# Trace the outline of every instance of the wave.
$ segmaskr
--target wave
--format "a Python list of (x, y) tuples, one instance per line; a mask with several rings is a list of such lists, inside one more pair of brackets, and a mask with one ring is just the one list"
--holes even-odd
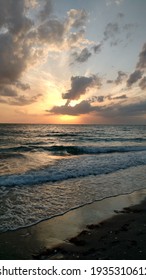
[(104, 155), (100, 156), (96, 155), (86, 155), (78, 157), (69, 157), (65, 158), (55, 161), (54, 165), (45, 166), (43, 169), (30, 170), (24, 173), (19, 174), (7, 175), (2, 175), (0, 178), (0, 186), (33, 185), (51, 182), (54, 182), (66, 180), (73, 178), (85, 177), (92, 175), (98, 175), (111, 173), (119, 170), (142, 165), (146, 165), (146, 152), (141, 152), (139, 153), (129, 153), (118, 155), (120, 154)]
[(92, 154), (96, 154), (115, 153), (135, 152), (142, 151), (146, 151), (146, 147), (144, 146), (117, 146), (105, 147), (87, 146), (62, 146), (64, 145), (58, 146), (55, 145), (51, 147), (47, 147), (46, 149), (53, 152), (57, 152), (74, 155)]
[(106, 146), (102, 147), (92, 146), (83, 146), (63, 145), (55, 145), (49, 146), (37, 145), (23, 146), (25, 145), (21, 146), (8, 148), (1, 148), (0, 150), (1, 154), (5, 155), (9, 153), (9, 154), (11, 157), (14, 152), (16, 157), (17, 156), (18, 156), (17, 152), (29, 152), (46, 151), (50, 152), (54, 154), (65, 155), (77, 155), (92, 154), (119, 153), (135, 152), (146, 151), (146, 146)]

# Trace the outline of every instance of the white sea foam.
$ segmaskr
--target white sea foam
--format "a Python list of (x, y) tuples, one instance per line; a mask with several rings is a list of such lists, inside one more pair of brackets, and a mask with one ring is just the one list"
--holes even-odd
[(70, 210), (92, 202), (96, 200), (100, 200), (104, 198), (114, 196), (120, 194), (132, 193), (133, 191), (141, 189), (145, 187), (146, 175), (146, 166), (141, 166), (139, 167), (134, 167), (104, 175), (84, 177), (85, 178), (71, 179), (65, 181), (49, 184), (38, 185), (37, 188), (26, 186), (23, 188), (18, 186), (11, 189), (9, 194), (5, 192), (3, 198), (0, 197), (1, 212), (0, 221), (0, 231), (12, 230), (34, 224), (46, 219), (62, 214)]
[(46, 166), (42, 169), (38, 169), (29, 171), (24, 173), (4, 176), (1, 176), (0, 181), (0, 186), (9, 186), (9, 187), (17, 185), (34, 185), (48, 182), (52, 182), (66, 180), (72, 178), (76, 178), (83, 177), (91, 175), (97, 175), (110, 173), (118, 170), (140, 165), (146, 165), (146, 151), (135, 153), (132, 152), (126, 153), (121, 154), (121, 153), (108, 154), (104, 155), (95, 155), (81, 156), (65, 158), (55, 161), (55, 165)]

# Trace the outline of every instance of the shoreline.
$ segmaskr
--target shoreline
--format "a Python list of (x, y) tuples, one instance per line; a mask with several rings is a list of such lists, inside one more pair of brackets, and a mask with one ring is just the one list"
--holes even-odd
[(59, 246), (51, 250), (47, 250), (38, 255), (35, 256), (35, 259), (50, 259), (55, 260), (59, 259), (66, 260), (144, 260), (146, 257), (145, 242), (146, 244), (146, 197), (143, 202), (137, 205), (129, 207), (125, 207), (122, 211), (116, 211), (117, 215), (112, 217), (97, 224), (87, 225), (85, 229), (79, 234), (75, 237), (70, 239), (66, 243)]
[(41, 222), (35, 225), (25, 228), (18, 229), (18, 230), (0, 233), (0, 259), (62, 259), (133, 259), (141, 259), (146, 258), (146, 254), (142, 249), (146, 241), (146, 221), (145, 217), (146, 207), (146, 189), (140, 190), (130, 194), (126, 194), (103, 199), (103, 200), (94, 202), (72, 210), (60, 216), (47, 220)]

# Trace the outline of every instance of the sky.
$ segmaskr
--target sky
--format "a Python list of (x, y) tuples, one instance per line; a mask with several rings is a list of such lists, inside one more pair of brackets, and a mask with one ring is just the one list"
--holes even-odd
[(0, 0), (0, 123), (33, 123), (56, 124), (146, 124), (146, 18), (145, 14), (146, 8), (146, 0), (140, 0), (19, 0)]

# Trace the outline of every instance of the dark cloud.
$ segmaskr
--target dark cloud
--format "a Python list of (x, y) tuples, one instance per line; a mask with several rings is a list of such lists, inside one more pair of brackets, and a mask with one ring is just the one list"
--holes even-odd
[(123, 30), (129, 31), (130, 30), (136, 27), (138, 25), (136, 25), (132, 23), (127, 23), (123, 26)]
[(89, 77), (81, 76), (79, 76), (71, 77), (71, 89), (66, 92), (67, 93), (62, 94), (62, 98), (64, 99), (73, 100), (77, 100), (79, 99), (81, 95), (85, 94), (87, 89), (91, 88), (96, 86), (96, 87), (100, 88), (101, 86), (101, 81), (99, 77), (95, 75), (93, 75)]
[(112, 41), (111, 41), (110, 45), (112, 46), (116, 46), (121, 43), (122, 43), (122, 40), (120, 39), (116, 39)]
[(140, 88), (143, 90), (145, 90), (146, 88), (146, 76), (142, 78), (139, 84)]
[(146, 101), (142, 101), (140, 102), (129, 104), (123, 105), (119, 104), (110, 106), (103, 110), (104, 116), (109, 117), (119, 117), (126, 118), (130, 116), (135, 116), (133, 117), (139, 116), (143, 116), (145, 114), (146, 102)]
[(121, 83), (126, 76), (127, 76), (126, 73), (125, 73), (122, 71), (118, 71), (118, 75), (115, 81), (115, 82), (117, 85)]
[(108, 40), (108, 39), (116, 37), (114, 36), (119, 33), (119, 26), (117, 22), (113, 23), (112, 24), (111, 22), (107, 24), (104, 32), (104, 41)]
[(97, 108), (95, 106), (94, 108), (98, 114), (99, 115), (107, 119), (111, 119), (113, 121), (114, 118), (115, 122), (121, 122), (126, 123), (129, 121), (134, 119), (136, 122), (138, 118), (142, 118), (143, 119), (144, 114), (145, 116), (146, 101), (142, 101), (140, 102), (128, 104), (119, 103), (115, 104), (111, 104), (106, 106), (102, 106)]
[(53, 10), (52, 4), (52, 0), (45, 0), (43, 8), (40, 12), (39, 15), (42, 20), (44, 20), (48, 18), (52, 12)]
[(107, 83), (110, 84), (114, 82), (113, 80), (107, 80)]
[(98, 53), (102, 50), (101, 49), (102, 44), (100, 43), (95, 45), (94, 44), (93, 49), (94, 53)]
[(28, 89), (29, 85), (23, 83), (19, 80), (23, 74), (27, 69), (29, 65), (33, 65), (35, 61), (34, 62), (35, 49), (32, 53), (32, 49), (33, 43), (30, 36), (28, 37), (29, 32), (33, 26), (33, 22), (28, 16), (26, 4), (27, 1), (21, 0), (16, 0), (15, 3), (11, 0), (4, 1), (2, 0), (0, 2), (0, 25), (1, 29), (0, 38), (0, 91), (1, 91), (0, 95), (7, 97), (8, 101), (6, 99), (0, 101), (4, 103), (10, 103), (9, 102), (13, 96), (14, 102), (18, 97), (17, 88), (24, 90)]
[(102, 96), (93, 96), (87, 100), (88, 102), (92, 103), (97, 102), (101, 103), (105, 101), (106, 99), (111, 100), (120, 100), (129, 98), (125, 95), (127, 94), (120, 95), (115, 97), (109, 94), (110, 95), (105, 96), (101, 95)]
[[(133, 33), (138, 26), (137, 24), (131, 23), (127, 23), (123, 25), (121, 21), (119, 23), (119, 21), (117, 22), (109, 22), (106, 26), (104, 32), (103, 42), (101, 43), (106, 43), (104, 42), (109, 41), (111, 46), (116, 46), (125, 42), (126, 39), (127, 43), (131, 42), (130, 41), (129, 39), (130, 39)], [(119, 13), (118, 15), (118, 19), (123, 17), (124, 15), (123, 13)], [(125, 36), (125, 41), (124, 39)]]
[(100, 103), (105, 102), (103, 101), (107, 98), (106, 97), (101, 95), (99, 96), (93, 96), (87, 100), (89, 103), (99, 102)]
[[(94, 45), (91, 49), (91, 51), (89, 51), (87, 47), (83, 49), (82, 50), (80, 53), (76, 52), (72, 53), (72, 56), (74, 60), (75, 61), (79, 63), (83, 63), (87, 61), (92, 55), (93, 53), (96, 54), (100, 52), (101, 50), (101, 48), (102, 44), (100, 43), (96, 45)], [(76, 35), (78, 34), (75, 34), (74, 37), (74, 39), (76, 39)]]
[[(76, 116), (84, 114), (88, 114), (92, 112), (98, 113), (97, 114), (97, 116), (103, 117), (107, 119), (114, 119), (118, 122), (120, 121), (127, 122), (127, 118), (129, 120), (132, 118), (137, 119), (135, 118), (143, 117), (144, 114), (145, 116), (146, 101), (137, 102), (137, 103), (128, 104), (124, 104), (120, 103), (114, 104), (113, 103), (105, 106), (92, 106), (89, 101), (83, 101), (73, 107), (72, 106), (68, 106), (67, 104), (63, 106), (56, 106), (51, 109), (52, 110), (46, 111), (50, 113), (49, 114), (70, 115)], [(126, 97), (117, 97), (120, 99), (127, 98)]]
[(146, 101), (141, 101), (141, 102), (133, 104), (129, 104), (126, 106), (120, 108), (119, 111), (124, 115), (132, 115), (136, 116), (145, 114), (146, 110)]
[(30, 89), (30, 85), (26, 83), (22, 83), (21, 81), (17, 81), (15, 84), (17, 88), (18, 88), (24, 91)]
[(103, 96), (98, 96), (97, 100), (100, 104), (101, 103), (105, 100), (105, 97)]
[(23, 46), (21, 40), (19, 43), (19, 40), (15, 42), (14, 39), (11, 34), (7, 33), (5, 34), (0, 34), (0, 66), (1, 64), (0, 71), (0, 83), (12, 83), (17, 80), (18, 80), (24, 70), (26, 69), (27, 59), (29, 56), (29, 51), (25, 45), (25, 43)]
[(80, 103), (72, 107), (73, 106), (67, 105), (59, 106), (55, 106), (48, 112), (51, 113), (56, 114), (71, 115), (76, 116), (78, 115), (90, 113), (90, 112), (95, 111), (94, 107), (92, 107), (90, 103), (87, 101), (81, 101)]
[(65, 27), (64, 23), (61, 22), (57, 19), (51, 19), (47, 21), (46, 21), (42, 24), (39, 26), (38, 31), (39, 40), (40, 40), (48, 44), (48, 43), (51, 44), (60, 45), (63, 41), (64, 39)]
[(74, 57), (75, 61), (79, 62), (80, 63), (86, 62), (88, 59), (92, 54), (87, 48), (84, 48), (79, 54), (76, 52), (75, 52), (71, 55)]
[(15, 0), (15, 5), (13, 1), (14, 0), (10, 0), (4, 1), (6, 0), (1, 0), (0, 3), (0, 27), (4, 27), (9, 30), (9, 32), (16, 35), (16, 34), (21, 33), (21, 35), (23, 31), (23, 34), (29, 30), (32, 25), (32, 23), (31, 19), (26, 16), (26, 12), (25, 1), (23, 0)]
[(135, 83), (142, 77), (143, 73), (141, 70), (135, 70), (129, 77), (127, 81), (127, 86), (129, 87), (133, 85)]
[(16, 97), (17, 96), (17, 92), (9, 87), (0, 87), (0, 96), (11, 97)]
[(137, 68), (141, 69), (145, 69), (146, 67), (146, 42), (143, 46), (142, 50), (139, 55), (139, 60), (137, 64)]
[(118, 71), (117, 78), (114, 80), (107, 80), (106, 82), (109, 84), (115, 83), (117, 85), (122, 83), (125, 77), (127, 77), (127, 74), (126, 73), (122, 71)]
[(118, 17), (121, 18), (125, 17), (124, 16), (124, 14), (120, 12), (119, 14), (118, 12)]

